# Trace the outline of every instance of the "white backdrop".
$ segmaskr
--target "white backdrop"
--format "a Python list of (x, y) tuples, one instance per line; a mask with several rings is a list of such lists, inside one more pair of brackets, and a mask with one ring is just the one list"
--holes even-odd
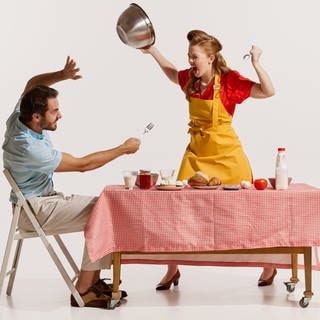
[[(145, 168), (157, 171), (162, 167), (178, 167), (188, 139), (187, 130), (188, 117), (186, 100), (179, 88), (167, 80), (151, 57), (124, 45), (117, 36), (115, 27), (118, 16), (130, 5), (129, 1), (81, 0), (0, 0), (0, 64), (1, 68), (0, 89), (1, 94), (0, 123), (1, 137), (4, 133), (6, 120), (12, 110), (28, 79), (33, 75), (62, 68), (67, 55), (71, 55), (81, 68), (82, 80), (60, 83), (55, 86), (60, 92), (59, 98), (63, 117), (58, 125), (58, 130), (52, 134), (52, 140), (58, 149), (78, 156), (98, 150), (115, 146), (129, 136), (139, 136), (147, 122), (153, 121), (157, 126), (145, 138), (139, 152), (135, 155), (125, 156), (94, 172), (55, 174), (56, 189), (66, 193), (99, 194), (105, 184), (122, 183), (121, 170)], [(186, 33), (192, 29), (202, 29), (219, 38), (224, 46), (222, 53), (230, 66), (251, 79), (257, 80), (250, 62), (241, 59), (254, 43), (264, 50), (261, 62), (272, 78), (276, 89), (276, 96), (265, 100), (248, 100), (238, 106), (234, 120), (234, 127), (239, 135), (252, 166), (254, 177), (273, 177), (276, 151), (278, 146), (286, 146), (288, 155), (289, 171), (295, 182), (304, 182), (320, 186), (320, 173), (317, 169), (320, 158), (317, 142), (318, 130), (318, 94), (320, 90), (318, 75), (320, 70), (318, 33), (319, 27), (319, 1), (277, 0), (260, 1), (252, 0), (227, 0), (223, 1), (201, 0), (168, 1), (143, 0), (136, 2), (144, 8), (153, 23), (156, 33), (156, 46), (180, 69), (188, 67)], [(47, 256), (36, 242), (30, 242), (25, 253), (33, 256), (26, 259), (23, 269), (26, 275), (51, 273), (51, 262), (46, 262)], [(0, 236), (0, 256), (2, 257), (10, 220), (8, 197), (9, 189), (4, 177), (0, 177), (0, 203), (1, 213)], [(69, 239), (80, 258), (82, 251), (82, 240), (76, 235)], [(33, 268), (35, 257), (41, 260), (42, 269)]]

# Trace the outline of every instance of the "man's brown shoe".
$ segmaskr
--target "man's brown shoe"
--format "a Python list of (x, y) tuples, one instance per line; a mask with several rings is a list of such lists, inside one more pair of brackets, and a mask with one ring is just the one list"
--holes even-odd
[[(109, 284), (105, 282), (104, 283), (104, 279), (99, 279), (95, 284), (94, 286), (102, 293), (107, 296), (112, 297), (113, 288), (113, 284)], [(120, 300), (126, 297), (127, 297), (127, 292), (123, 290), (120, 290), (121, 294)], [(121, 281), (120, 282), (121, 284)]]
[[(84, 306), (87, 307), (110, 309), (111, 307), (111, 297), (108, 296), (102, 293), (95, 287), (97, 286), (92, 286), (88, 291), (80, 295), (82, 298), (84, 302)], [(70, 298), (71, 306), (75, 307), (79, 307), (79, 306), (72, 294), (71, 296), (71, 300)]]

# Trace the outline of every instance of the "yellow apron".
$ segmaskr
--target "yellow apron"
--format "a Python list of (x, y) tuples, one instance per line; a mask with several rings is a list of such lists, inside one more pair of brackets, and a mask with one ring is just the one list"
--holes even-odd
[(191, 98), (189, 106), (190, 126), (189, 132), (191, 136), (189, 145), (187, 147), (180, 168), (178, 176), (179, 180), (189, 179), (197, 171), (201, 171), (209, 175), (210, 178), (214, 176), (219, 177), (223, 184), (238, 184), (243, 180), (252, 181), (252, 174), (249, 162), (243, 150), (239, 139), (232, 126), (232, 117), (225, 108), (220, 98), (220, 76), (216, 75), (214, 81), (214, 93), (213, 100), (206, 100), (195, 98)]

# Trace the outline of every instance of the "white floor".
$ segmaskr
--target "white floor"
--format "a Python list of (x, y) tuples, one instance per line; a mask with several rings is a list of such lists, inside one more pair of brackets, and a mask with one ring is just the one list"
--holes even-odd
[(29, 279), (18, 273), (15, 284), (14, 290), (11, 297), (7, 297), (3, 293), (0, 299), (0, 320), (43, 320), (92, 319), (96, 320), (105, 319), (164, 319), (168, 320), (173, 319), (195, 320), (200, 319), (269, 319), (291, 319), (319, 319), (320, 311), (320, 272), (313, 271), (313, 288), (314, 296), (305, 310), (297, 305), (302, 296), (304, 289), (304, 272), (299, 271), (300, 282), (298, 283), (294, 292), (289, 295), (282, 281), (287, 281), (290, 276), (289, 270), (280, 270), (272, 287), (258, 288), (256, 284), (260, 269), (254, 268), (227, 268), (180, 266), (182, 275), (179, 286), (166, 292), (157, 292), (153, 289), (165, 270), (165, 266), (145, 265), (125, 265), (122, 269), (122, 288), (128, 291), (128, 298), (116, 310), (105, 310), (86, 308), (73, 308), (69, 306), (69, 296), (68, 289), (60, 278), (43, 279), (37, 278)]

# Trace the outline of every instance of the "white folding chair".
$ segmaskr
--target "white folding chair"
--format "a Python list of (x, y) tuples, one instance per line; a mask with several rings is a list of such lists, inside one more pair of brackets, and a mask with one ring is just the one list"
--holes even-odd
[[(3, 285), (6, 276), (10, 276), (9, 279), (6, 293), (9, 297), (12, 291), (23, 242), (23, 240), (30, 238), (40, 237), (45, 247), (49, 253), (52, 259), (77, 302), (79, 306), (83, 307), (84, 303), (80, 295), (74, 286), (73, 282), (77, 277), (79, 273), (79, 270), (77, 266), (58, 233), (45, 233), (33, 212), (33, 209), (24, 197), (9, 171), (6, 168), (3, 172), (17, 197), (18, 201), (14, 209), (11, 225), (1, 269), (0, 278), (0, 296), (1, 294)], [(53, 236), (68, 262), (75, 273), (75, 276), (71, 279), (54, 249), (48, 240), (48, 236)], [(22, 207), (36, 231), (34, 232), (24, 232), (18, 228), (18, 223)], [(8, 272), (7, 269), (9, 260), (14, 240), (17, 240), (16, 248), (12, 263), (12, 267)]]

